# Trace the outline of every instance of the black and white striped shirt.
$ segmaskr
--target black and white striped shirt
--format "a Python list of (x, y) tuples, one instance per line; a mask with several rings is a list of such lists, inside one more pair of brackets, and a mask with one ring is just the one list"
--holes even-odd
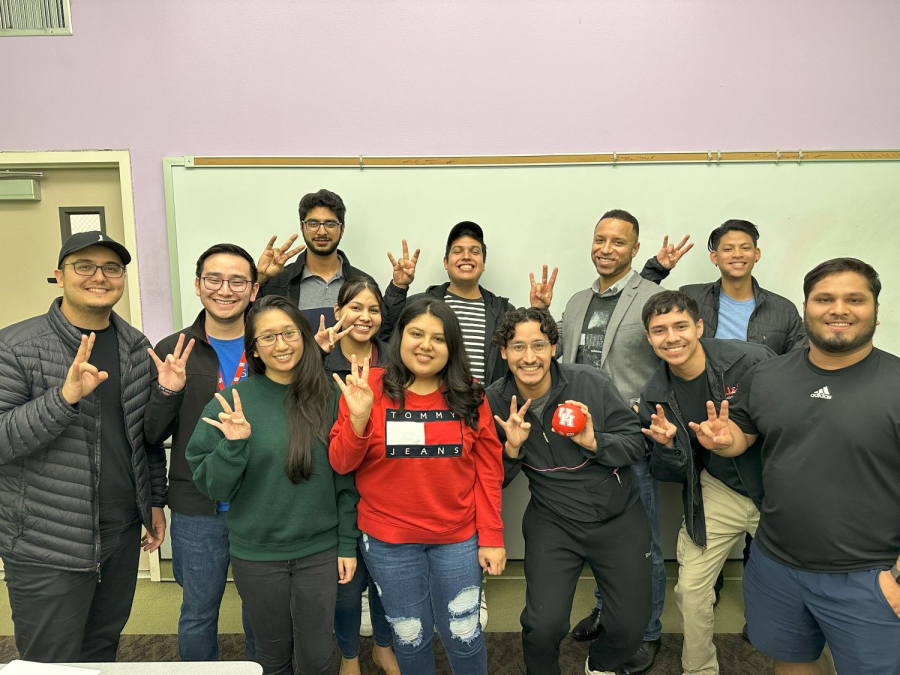
[(486, 332), (486, 311), (484, 299), (463, 299), (446, 291), (444, 299), (456, 316), (460, 324), (463, 336), (465, 352), (469, 362), (471, 373), (478, 381), (483, 382), (485, 377), (485, 355), (487, 339)]

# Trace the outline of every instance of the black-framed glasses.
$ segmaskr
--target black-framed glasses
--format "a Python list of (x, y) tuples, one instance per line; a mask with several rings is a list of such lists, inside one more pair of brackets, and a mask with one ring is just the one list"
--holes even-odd
[(222, 288), (223, 284), (227, 284), (229, 286), (230, 290), (236, 293), (240, 293), (246, 290), (250, 282), (245, 279), (235, 279), (229, 280), (216, 277), (201, 277), (205, 288), (212, 291), (218, 290)]
[(120, 278), (124, 276), (126, 271), (125, 267), (114, 263), (107, 263), (102, 265), (98, 265), (85, 261), (77, 261), (73, 263), (64, 263), (62, 266), (71, 265), (77, 275), (88, 277), (94, 276), (97, 270), (100, 269), (104, 277), (109, 278)]
[(507, 346), (507, 349), (518, 355), (525, 354), (529, 346), (534, 354), (543, 354), (550, 346), (550, 342), (546, 340), (537, 340), (530, 343), (518, 342), (512, 343)]
[(333, 220), (320, 221), (316, 220), (304, 220), (300, 222), (308, 232), (317, 232), (322, 226), (329, 232), (333, 232), (343, 224), (339, 221)]
[(278, 333), (261, 335), (255, 338), (254, 343), (259, 346), (268, 347), (274, 346), (279, 336), (281, 336), (286, 343), (290, 342), (294, 342), (302, 338), (302, 333), (297, 329), (289, 329)]

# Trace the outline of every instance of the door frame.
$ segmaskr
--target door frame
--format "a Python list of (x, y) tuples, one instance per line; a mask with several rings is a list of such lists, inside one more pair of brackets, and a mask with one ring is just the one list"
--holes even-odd
[(123, 243), (128, 250), (134, 254), (127, 275), (127, 284), (129, 292), (129, 307), (132, 325), (139, 330), (143, 331), (140, 295), (139, 272), (130, 153), (126, 150), (94, 150), (92, 151), (40, 151), (12, 152), (0, 151), (0, 170), (72, 168), (117, 168), (119, 173), (119, 184), (121, 196), (125, 239)]

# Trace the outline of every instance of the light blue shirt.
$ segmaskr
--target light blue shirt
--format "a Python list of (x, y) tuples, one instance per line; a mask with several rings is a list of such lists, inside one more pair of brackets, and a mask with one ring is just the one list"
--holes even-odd
[(735, 300), (723, 292), (720, 292), (719, 299), (718, 325), (716, 330), (715, 337), (721, 339), (735, 339), (746, 342), (749, 320), (756, 306), (755, 297), (745, 301)]

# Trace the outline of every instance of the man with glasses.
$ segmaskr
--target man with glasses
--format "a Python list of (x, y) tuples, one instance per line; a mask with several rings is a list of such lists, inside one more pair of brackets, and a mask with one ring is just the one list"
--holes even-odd
[[(160, 443), (172, 436), (169, 472), (169, 506), (172, 513), (171, 533), (173, 574), (184, 592), (178, 626), (179, 658), (183, 661), (215, 661), (218, 656), (218, 615), (225, 588), (230, 557), (226, 519), (229, 503), (210, 500), (198, 491), (185, 456), (185, 449), (206, 405), (217, 391), (245, 379), (249, 375), (244, 347), (244, 315), (258, 291), (257, 273), (253, 258), (242, 248), (232, 244), (216, 244), (202, 253), (196, 264), (195, 291), (203, 307), (192, 326), (162, 339), (151, 354), (157, 370), (150, 392), (145, 421), (145, 435), (150, 443)], [(256, 660), (252, 634), (245, 618), (246, 655), (249, 660)]]
[[(373, 278), (351, 265), (345, 253), (337, 248), (344, 234), (346, 208), (340, 196), (323, 188), (317, 192), (304, 195), (298, 205), (304, 245), (290, 249), (297, 236), (292, 234), (281, 247), (275, 247), (276, 236), (270, 239), (257, 264), (261, 297), (268, 295), (282, 295), (296, 302), (315, 332), (324, 316), (325, 326), (332, 326), (335, 322), (333, 309), (342, 283), (353, 277)], [(385, 313), (380, 335), (388, 337), (405, 302), (409, 287), (414, 279), (419, 249), (410, 257), (406, 241), (402, 241), (402, 257), (396, 260), (391, 253), (387, 254), (393, 268), (392, 281), (384, 291)], [(298, 254), (297, 261), (286, 265), (287, 260)]]
[[(547, 311), (531, 308), (508, 311), (493, 338), (509, 368), (508, 374), (488, 387), (487, 395), (505, 451), (506, 485), (522, 470), (528, 476), (531, 498), (521, 524), (525, 542), (526, 606), (521, 616), (524, 658), (528, 675), (559, 675), (559, 646), (568, 631), (572, 603), (579, 575), (587, 563), (604, 592), (604, 622), (591, 646), (585, 672), (589, 675), (611, 674), (638, 651), (651, 611), (651, 586), (650, 527), (631, 464), (644, 459), (645, 450), (638, 420), (607, 375), (592, 366), (557, 362), (554, 357), (560, 336), (556, 323)], [(565, 435), (555, 431), (554, 415), (561, 404), (567, 407), (560, 412), (573, 419), (579, 410), (585, 419), (583, 428)]]
[[(165, 536), (164, 506), (166, 497), (165, 456), (161, 448), (145, 441), (144, 416), (154, 364), (147, 355), (148, 339), (112, 311), (126, 288), (125, 266), (132, 260), (126, 248), (98, 230), (71, 235), (61, 248), (53, 281), (62, 289), (62, 297), (52, 303), (48, 313), (0, 330), (0, 555), (3, 559), (18, 652), (22, 659), (45, 662), (114, 661), (122, 629), (128, 620), (134, 594), (140, 550), (155, 551)], [(141, 524), (148, 529), (142, 540)]]

